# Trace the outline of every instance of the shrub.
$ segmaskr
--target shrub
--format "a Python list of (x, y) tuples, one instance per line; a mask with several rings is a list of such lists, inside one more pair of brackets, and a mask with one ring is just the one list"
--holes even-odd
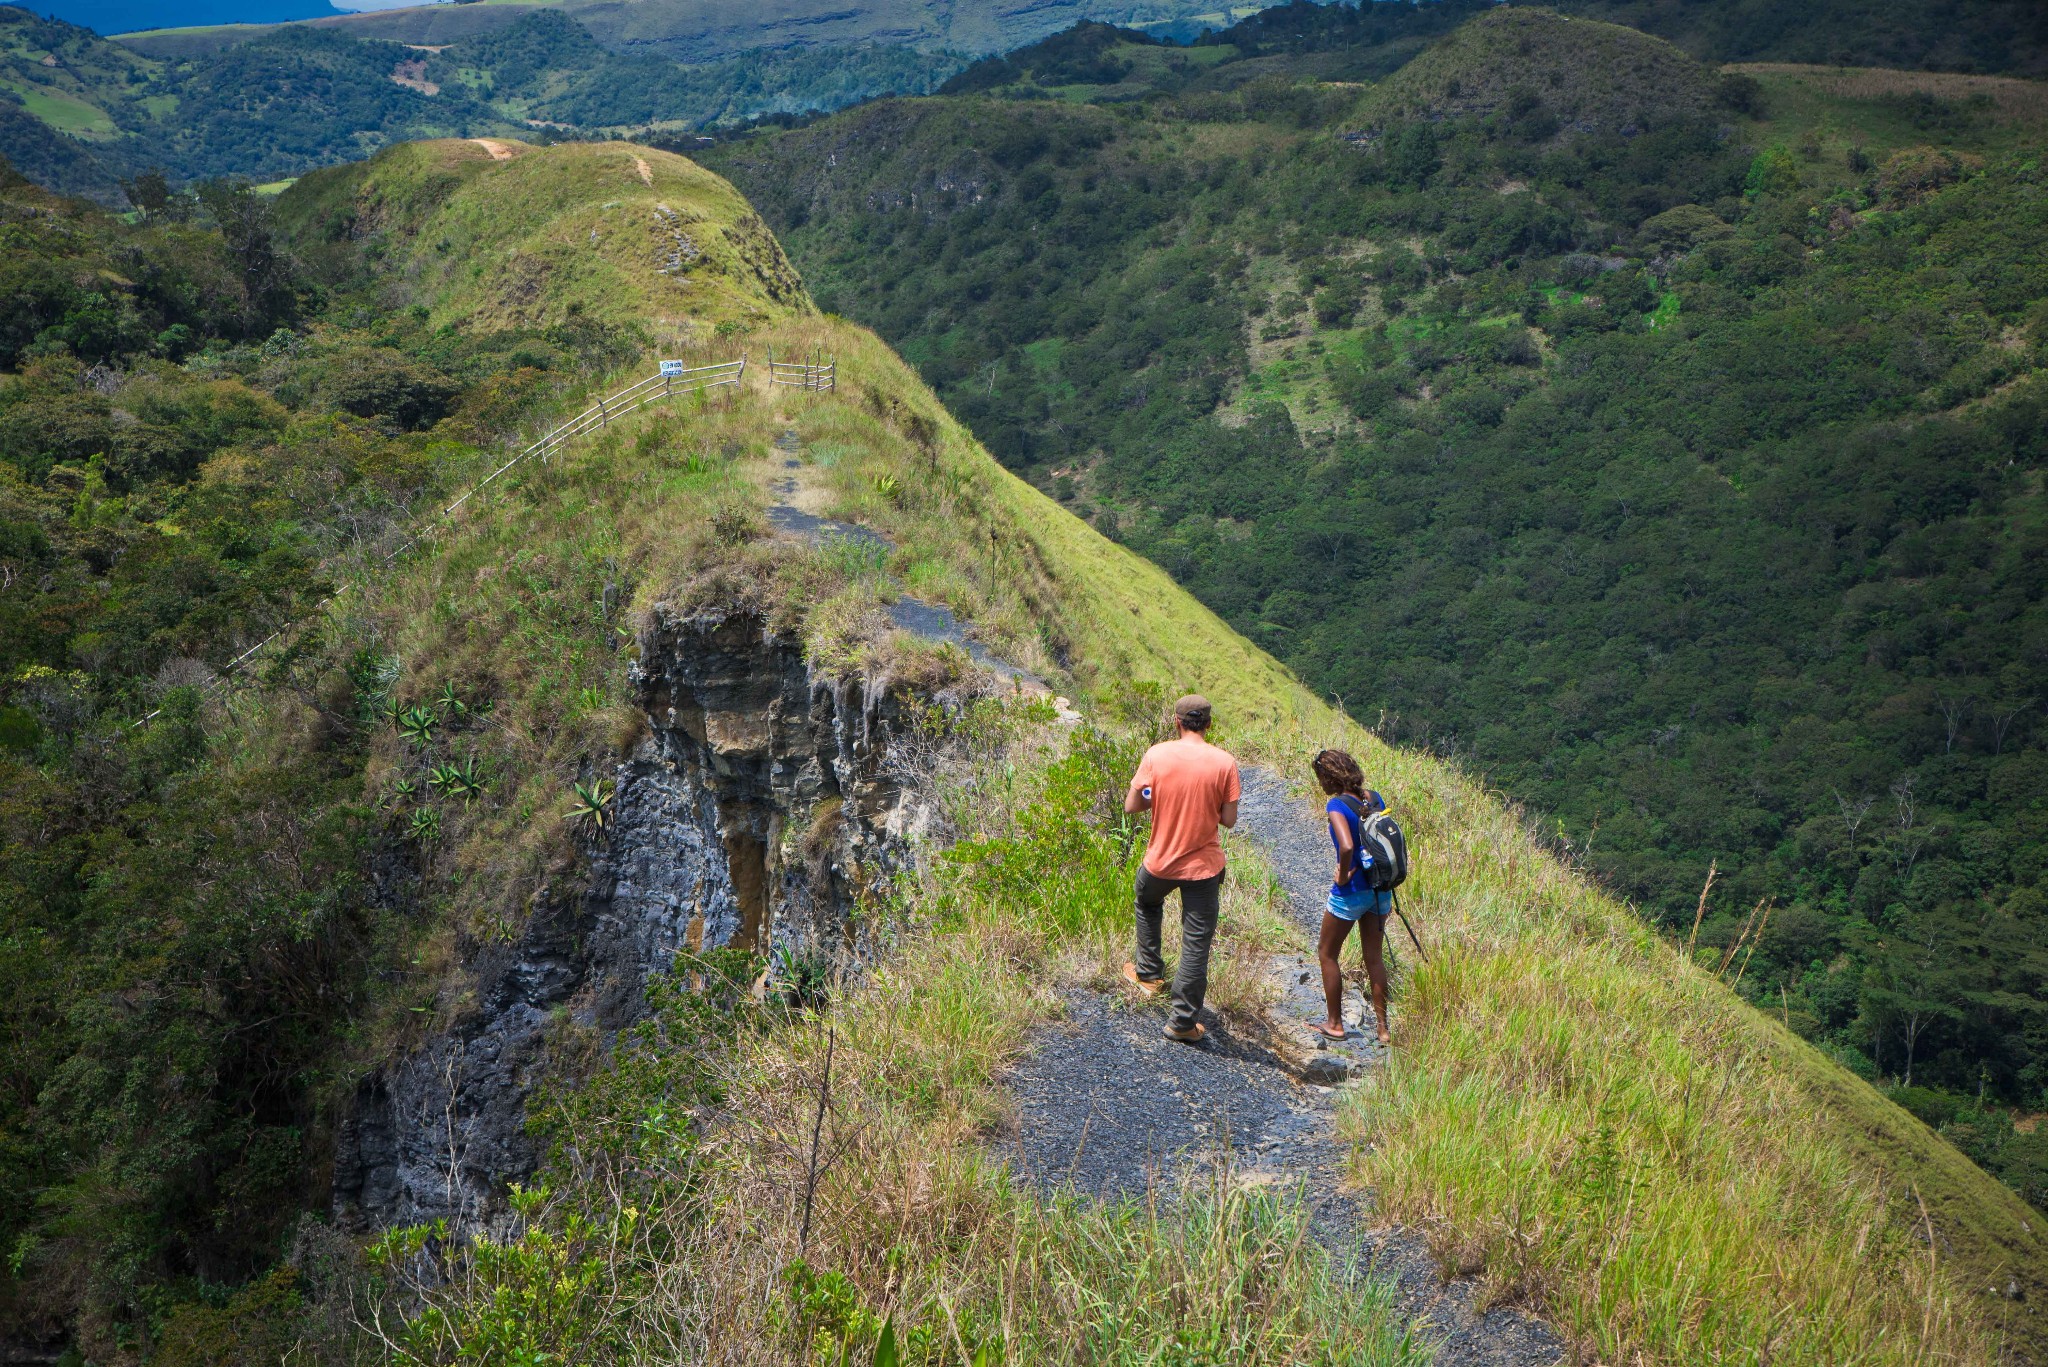
[(444, 416), (460, 388), (454, 381), (431, 367), (389, 347), (348, 348), (321, 359), (317, 369), (319, 390), (330, 404), (356, 416), (386, 418), (409, 430), (427, 427)]

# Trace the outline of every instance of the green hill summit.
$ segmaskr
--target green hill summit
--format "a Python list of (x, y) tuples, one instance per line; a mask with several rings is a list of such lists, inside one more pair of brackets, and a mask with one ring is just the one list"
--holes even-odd
[(1411, 118), (1442, 119), (1501, 114), (1520, 120), (1546, 116), (1565, 129), (1583, 133), (1640, 131), (1698, 117), (1714, 106), (1716, 73), (1671, 44), (1618, 25), (1536, 9), (1502, 7), (1462, 25), (1376, 87), (1362, 100), (1359, 116), (1377, 121)]
[(567, 144), (544, 151), (513, 139), (478, 138), (404, 144), (366, 162), (319, 171), (300, 180), (280, 201), (279, 221), (311, 251), (370, 234), (386, 247), (388, 268), (428, 305), (430, 322), (476, 327), (551, 327), (573, 312), (607, 324), (639, 324), (673, 336), (771, 308), (799, 312), (811, 307), (800, 281), (760, 218), (724, 181), (672, 152), (621, 144)]

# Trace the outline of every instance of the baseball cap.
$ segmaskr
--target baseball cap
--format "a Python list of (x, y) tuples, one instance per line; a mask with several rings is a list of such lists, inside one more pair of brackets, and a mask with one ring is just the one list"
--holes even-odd
[(1184, 723), (1206, 724), (1211, 716), (1211, 704), (1207, 698), (1199, 694), (1187, 694), (1175, 701), (1173, 712), (1175, 719)]

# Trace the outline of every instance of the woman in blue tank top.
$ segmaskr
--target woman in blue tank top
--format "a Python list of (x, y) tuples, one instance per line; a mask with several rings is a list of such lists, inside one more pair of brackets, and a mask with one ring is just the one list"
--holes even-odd
[(1383, 953), (1386, 918), (1393, 910), (1391, 891), (1374, 891), (1370, 884), (1370, 856), (1361, 856), (1361, 818), (1384, 806), (1379, 794), (1366, 788), (1361, 768), (1348, 752), (1326, 749), (1316, 755), (1311, 766), (1327, 799), (1326, 818), (1336, 855), (1336, 866), (1319, 937), (1317, 952), (1327, 1007), (1326, 1019), (1306, 1021), (1308, 1028), (1332, 1039), (1343, 1039), (1347, 1032), (1342, 1016), (1342, 979), (1338, 957), (1353, 925), (1357, 925), (1370, 987), (1378, 1043), (1389, 1044), (1386, 966)]

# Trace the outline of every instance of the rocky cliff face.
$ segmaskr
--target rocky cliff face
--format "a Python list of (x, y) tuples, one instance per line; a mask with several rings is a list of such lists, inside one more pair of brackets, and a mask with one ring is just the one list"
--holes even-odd
[(354, 1229), (446, 1218), (457, 1224), (491, 1223), (506, 1183), (532, 1173), (537, 1155), (524, 1130), (526, 1101), (545, 1068), (549, 1033), (569, 1021), (611, 1036), (641, 1013), (648, 978), (669, 969), (678, 953), (728, 946), (750, 948), (773, 960), (854, 965), (865, 952), (850, 913), (903, 867), (921, 812), (885, 774), (883, 760), (902, 720), (900, 699), (812, 676), (797, 640), (768, 634), (754, 617), (676, 619), (659, 613), (643, 638), (635, 680), (649, 725), (647, 737), (617, 770), (611, 834), (592, 854), (583, 886), (544, 900), (517, 943), (472, 947), (468, 1009), (456, 1026), (365, 1080), (337, 1137), (334, 1196), (337, 1217)]

